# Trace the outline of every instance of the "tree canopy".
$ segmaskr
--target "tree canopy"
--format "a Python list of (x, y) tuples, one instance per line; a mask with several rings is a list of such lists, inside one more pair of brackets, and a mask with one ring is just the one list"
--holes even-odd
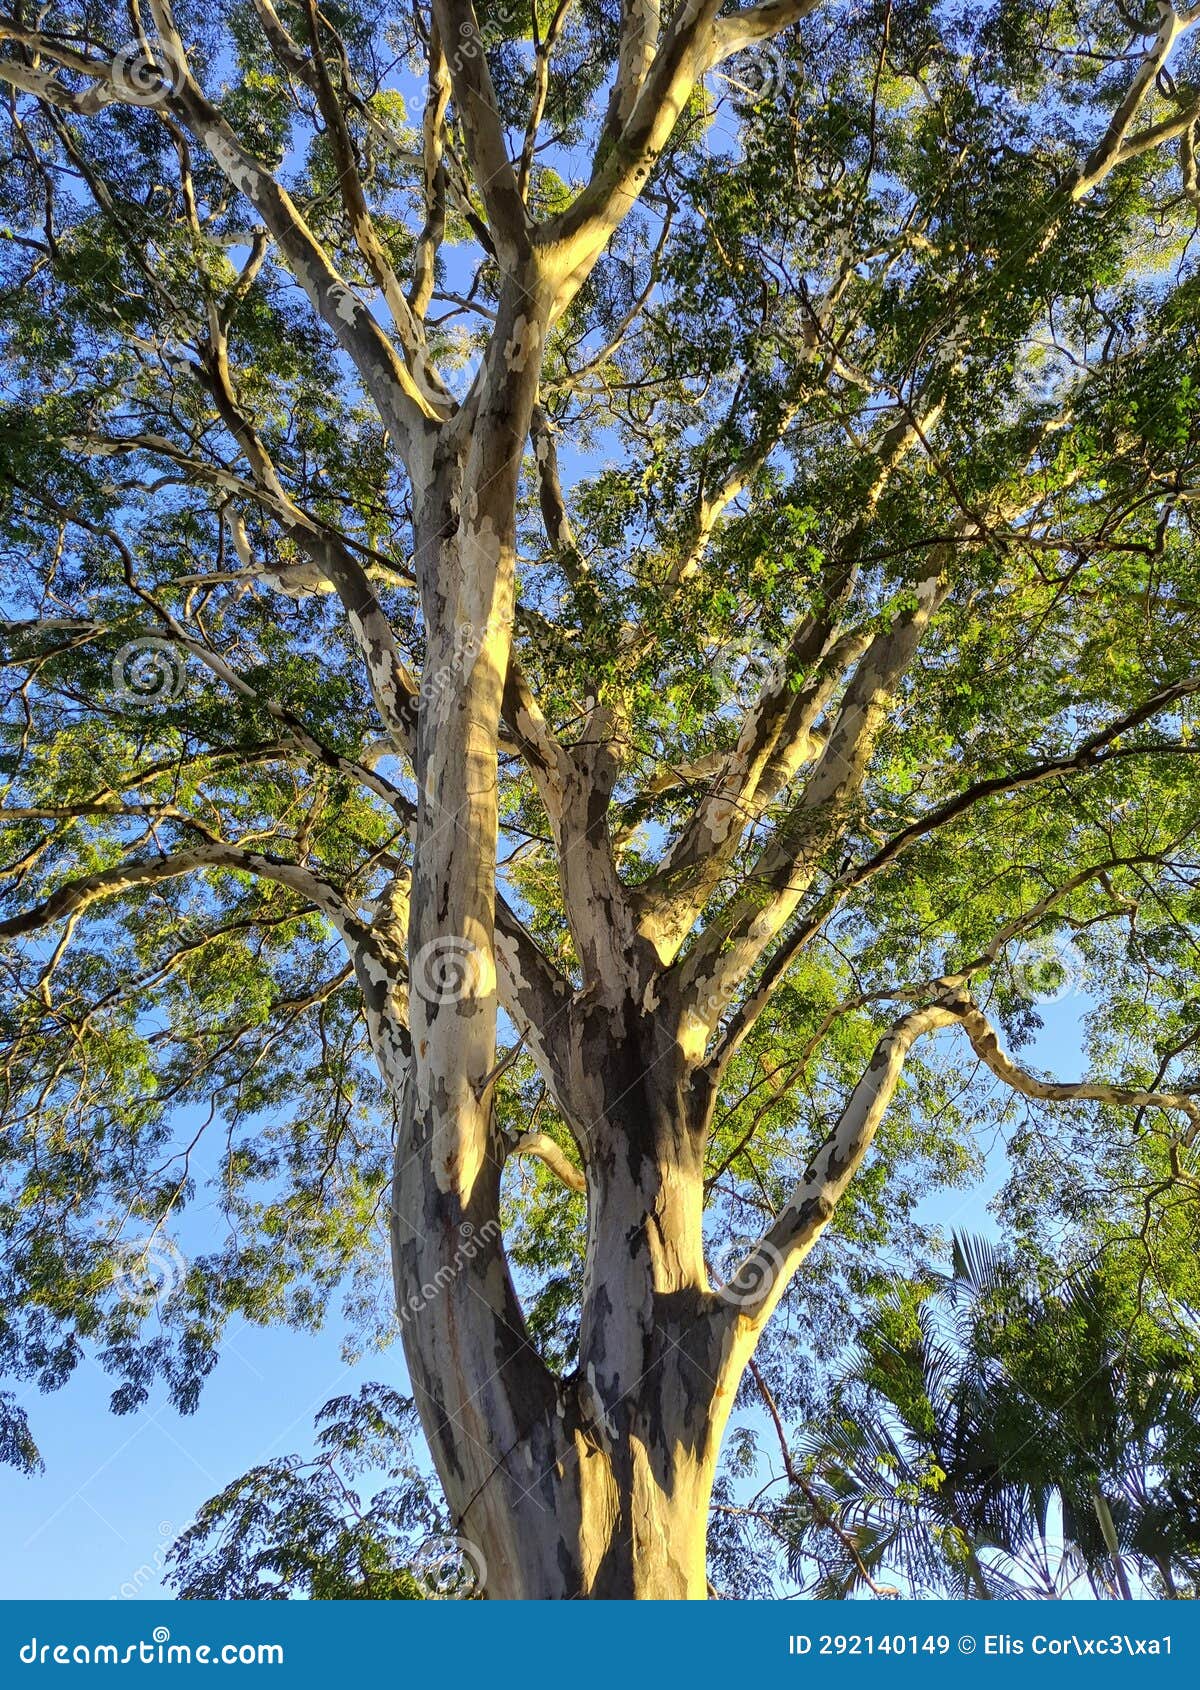
[[(621, 1462), (640, 1441), (639, 1368), (672, 1400), (752, 1354), (714, 1514), (714, 1582), (750, 1594), (765, 1543), (735, 1510), (764, 1423), (808, 1424), (896, 1271), (919, 1282), (945, 1254), (925, 1198), (972, 1182), (1005, 1146), (998, 1220), (1030, 1283), (1119, 1259), (1123, 1316), (1194, 1334), (1200, 1068), (1200, 790), (1197, 748), (1200, 8), (1043, 0), (763, 0), (578, 0), (79, 5), (0, 15), (3, 653), (0, 1370), (56, 1390), (90, 1347), (112, 1374), (118, 1413), (161, 1384), (190, 1412), (231, 1320), (319, 1325), (337, 1288), (365, 1341), (400, 1329), (449, 1511), (434, 1527), (486, 1539), (493, 1476), (523, 1439), (540, 1470), (566, 1435)], [(1073, 992), (1080, 1012), (1076, 1065), (1050, 1077), (1023, 1060), (1045, 1005)], [(0, 1392), (0, 1457), (34, 1465), (36, 1427)], [(178, 1229), (201, 1195), (221, 1224), (183, 1250)], [(449, 1336), (456, 1297), (488, 1328)], [(501, 1372), (477, 1424), (464, 1404)]]

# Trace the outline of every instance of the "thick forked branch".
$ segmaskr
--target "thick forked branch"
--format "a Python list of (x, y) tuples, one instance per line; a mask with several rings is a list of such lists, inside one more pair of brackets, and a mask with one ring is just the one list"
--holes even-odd
[(1059, 1082), (1041, 1079), (1016, 1064), (1001, 1050), (996, 1032), (967, 994), (951, 990), (934, 1003), (908, 1011), (880, 1039), (871, 1060), (833, 1128), (797, 1182), (783, 1209), (739, 1270), (736, 1281), (754, 1288), (750, 1297), (740, 1295), (732, 1304), (730, 1320), (744, 1319), (759, 1330), (785, 1291), (787, 1283), (821, 1236), (867, 1154), (899, 1084), (905, 1060), (917, 1039), (927, 1033), (961, 1024), (980, 1060), (1004, 1083), (1023, 1096), (1055, 1102), (1086, 1101), (1139, 1109), (1154, 1108), (1187, 1116), (1190, 1126), (1186, 1141), (1193, 1142), (1200, 1129), (1200, 1100), (1191, 1094), (1122, 1086), (1100, 1081)]
[[(767, 1005), (777, 985), (843, 898), (851, 891), (874, 878), (914, 844), (949, 825), (986, 800), (1026, 790), (1070, 774), (1103, 766), (1106, 762), (1126, 756), (1153, 756), (1176, 748), (1151, 745), (1126, 747), (1114, 746), (1115, 741), (1177, 703), (1200, 693), (1200, 678), (1193, 678), (1160, 690), (1121, 717), (1088, 736), (1074, 752), (1006, 774), (977, 782), (898, 832), (864, 863), (850, 866), (837, 876), (815, 909), (767, 961), (760, 979), (732, 1016), (707, 1065), (714, 1084)], [(1090, 868), (1079, 873), (1043, 901), (1047, 909), (1068, 890), (1084, 883), (1098, 871)], [(979, 966), (993, 959), (1002, 939), (983, 953)], [(1019, 923), (1010, 925), (1013, 932), (1019, 930)]]
[(689, 823), (671, 846), (642, 899), (647, 925), (664, 960), (673, 956), (708, 901), (747, 830), (759, 821), (769, 805), (821, 747), (813, 729), (849, 670), (863, 656), (871, 642), (869, 634), (844, 629), (841, 624), (858, 576), (860, 557), (873, 513), (895, 469), (940, 414), (940, 406), (928, 409), (920, 422), (906, 417), (883, 432), (874, 450), (875, 470), (861, 512), (822, 574), (819, 603), (802, 619), (741, 724), (738, 742), (719, 767)]
[(1151, 46), (1134, 75), (1102, 138), (1076, 173), (1070, 188), (1071, 199), (1083, 199), (1119, 165), (1184, 132), (1200, 113), (1195, 102), (1186, 114), (1166, 125), (1157, 125), (1143, 134), (1131, 137), (1129, 132), (1148, 92), (1154, 85), (1179, 37), (1195, 20), (1195, 8), (1184, 14), (1179, 14), (1169, 0), (1158, 0), (1159, 23)]
[(692, 1032), (691, 1041), (698, 1054), (724, 1006), (789, 919), (816, 874), (820, 857), (843, 831), (849, 807), (857, 798), (894, 692), (947, 589), (942, 573), (948, 561), (941, 547), (935, 548), (908, 608), (898, 615), (889, 631), (877, 634), (857, 665), (820, 756), (796, 805), (788, 812), (752, 867), (749, 888), (703, 931), (693, 947), (674, 965), (680, 1004)]
[(675, 13), (619, 137), (612, 141), (588, 184), (568, 210), (539, 229), (538, 238), (559, 281), (556, 311), (561, 313), (582, 284), (598, 256), (640, 194), (654, 162), (669, 137), (706, 65), (717, 0), (690, 0)]
[[(538, 228), (537, 238), (557, 283), (554, 312), (559, 315), (574, 297), (604, 247), (638, 197), (698, 82), (720, 55), (713, 26), (720, 0), (685, 0), (660, 35), (659, 45), (647, 70), (640, 37), (641, 23), (626, 36), (629, 46), (609, 108), (613, 124), (604, 128), (591, 180), (567, 210)], [(821, 0), (787, 0), (787, 5), (761, 8), (762, 16), (772, 12), (762, 35), (770, 35), (814, 10)], [(627, 107), (628, 113), (617, 132), (613, 130)]]
[(485, 208), (489, 228), (497, 253), (506, 269), (518, 269), (529, 256), (534, 231), (508, 151), (495, 92), (472, 0), (434, 0), (434, 13), (449, 66), (456, 108), (461, 116), (471, 165)]

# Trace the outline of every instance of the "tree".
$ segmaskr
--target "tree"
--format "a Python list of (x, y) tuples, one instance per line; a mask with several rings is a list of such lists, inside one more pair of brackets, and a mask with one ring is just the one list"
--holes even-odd
[[(966, 1177), (989, 1086), (1064, 1108), (1116, 1143), (1142, 1130), (1177, 1158), (1196, 1122), (1194, 1004), (1164, 1044), (1169, 984), (1194, 955), (1198, 794), (1191, 772), (1199, 439), (1195, 387), (1196, 11), (999, 2), (958, 16), (918, 0), (416, 5), (83, 3), (0, 21), (7, 113), (4, 454), (8, 708), (4, 1269), (0, 1345), (7, 1371), (56, 1386), (93, 1342), (130, 1408), (158, 1375), (191, 1407), (230, 1315), (315, 1322), (384, 1205), (407, 1370), (454, 1530), (480, 1549), (494, 1597), (704, 1596), (706, 1515), (728, 1412), (774, 1311), (830, 1346), (837, 1324), (813, 1324), (885, 1250), (920, 1248), (908, 1218), (923, 1188)], [(1095, 1078), (1048, 1081), (1003, 1052), (1079, 955), (1126, 1036)], [(207, 1153), (230, 1238), (184, 1262), (172, 1233)], [(841, 1254), (809, 1255), (832, 1226)]]
[[(280, 1458), (252, 1470), (207, 1503), (170, 1548), (171, 1576), (184, 1598), (254, 1600), (413, 1600), (445, 1596), (472, 1596), (480, 1568), (465, 1560), (410, 1452), (416, 1417), (413, 1403), (384, 1386), (368, 1385), (353, 1398), (333, 1399), (317, 1415), (319, 1431), (315, 1459)], [(365, 1499), (360, 1482), (363, 1476), (392, 1480)]]
[(1134, 1251), (1105, 1252), (1098, 1264), (1042, 1285), (1023, 1267), (981, 1240), (955, 1239), (955, 1274), (938, 1284), (895, 1283), (864, 1330), (858, 1358), (836, 1389), (835, 1406), (809, 1436), (804, 1454), (791, 1457), (792, 1491), (779, 1508), (777, 1524), (796, 1562), (815, 1556), (818, 1593), (836, 1595), (895, 1570), (913, 1587), (969, 1597), (1069, 1595), (1082, 1575), (1097, 1595), (1132, 1597), (1131, 1568), (1145, 1591), (1176, 1597), (1194, 1582), (1199, 1546), (1196, 1352), (1183, 1349), (1160, 1308), (1140, 1306)]

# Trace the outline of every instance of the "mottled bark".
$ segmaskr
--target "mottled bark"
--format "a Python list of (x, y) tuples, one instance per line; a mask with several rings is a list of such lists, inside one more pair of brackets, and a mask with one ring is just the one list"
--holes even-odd
[[(707, 1509), (722, 1432), (748, 1347), (738, 1343), (739, 1309), (707, 1285), (701, 1239), (703, 1129), (676, 1048), (665, 1043), (657, 1022), (627, 1002), (570, 1011), (562, 1034), (574, 1080), (569, 1109), (586, 1169), (590, 1229), (577, 1369), (556, 1379), (531, 1346), (504, 1258), (498, 1223), (499, 1182), (505, 1152), (481, 1103), (477, 1127), (486, 1148), (471, 1190), (448, 1188), (435, 1165), (436, 1139), (410, 1101), (396, 1161), (394, 1259), (406, 1357), (427, 1434), (459, 1533), (481, 1551), (487, 1566), (486, 1593), (490, 1598), (704, 1598)], [(407, 1307), (420, 1285), (436, 1292)]]

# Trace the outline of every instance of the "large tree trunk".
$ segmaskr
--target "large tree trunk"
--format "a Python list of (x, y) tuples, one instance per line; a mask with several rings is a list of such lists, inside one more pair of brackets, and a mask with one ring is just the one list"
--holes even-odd
[(579, 1084), (575, 1097), (562, 1100), (576, 1126), (588, 1178), (589, 1236), (577, 1370), (566, 1379), (553, 1376), (531, 1346), (505, 1260), (497, 1215), (503, 1146), (493, 1141), (468, 1203), (437, 1177), (435, 1141), (410, 1093), (396, 1163), (394, 1253), (397, 1292), (410, 1377), (457, 1531), (486, 1561), (485, 1594), (492, 1598), (705, 1598), (705, 1527), (720, 1437), (749, 1347), (738, 1310), (707, 1286), (701, 1242), (702, 1138), (670, 1048), (664, 1048), (653, 1018), (633, 1016), (626, 1007), (568, 1013), (563, 1029)]
[(730, 1345), (728, 1310), (706, 1287), (701, 1238), (703, 1124), (692, 1119), (682, 1049), (643, 1006), (650, 951), (619, 918), (622, 895), (602, 850), (608, 779), (599, 735), (573, 750), (552, 749), (541, 768), (564, 862), (564, 892), (586, 984), (542, 1022), (556, 1048), (538, 1051), (575, 1137), (588, 1185), (589, 1243), (577, 1373), (555, 1378), (530, 1342), (499, 1232), (499, 1189), (506, 1147), (494, 1126), (492, 1088), (500, 973), (520, 968), (519, 936), (496, 934), (497, 752), (502, 704), (517, 733), (538, 731), (529, 710), (505, 705), (512, 609), (517, 473), (528, 432), (550, 299), (533, 264), (505, 292), (470, 425), (442, 436), (415, 483), (414, 527), (429, 649), (416, 728), (417, 817), (407, 927), (408, 1003), (395, 981), (363, 980), (377, 1050), (400, 1107), (393, 1210), (394, 1278), (411, 1381), (456, 1532), (483, 1556), (489, 1597), (704, 1597), (704, 1529), (719, 1439), (728, 1406), (723, 1352)]

